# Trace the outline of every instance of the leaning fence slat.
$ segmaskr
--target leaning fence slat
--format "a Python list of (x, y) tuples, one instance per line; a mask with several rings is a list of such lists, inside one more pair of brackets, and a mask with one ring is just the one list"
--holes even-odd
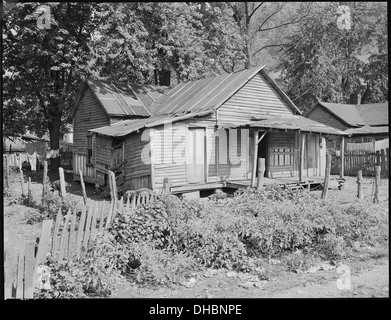
[(16, 289), (16, 298), (19, 299), (23, 299), (23, 294), (24, 290), (23, 286), (24, 272), (24, 257), (25, 259), (24, 251), (24, 247), (20, 247), (19, 249), (18, 262), (17, 274)]
[(67, 239), (69, 235), (68, 226), (71, 215), (71, 209), (69, 209), (67, 214), (66, 217), (64, 225), (62, 231), (59, 249), (58, 261), (62, 261), (63, 260), (66, 249), (66, 247)]
[(113, 202), (111, 202), (109, 208), (109, 210), (106, 222), (105, 228), (106, 230), (109, 226), (111, 221), (111, 217), (113, 209)]
[(92, 218), (91, 227), (91, 233), (90, 237), (93, 237), (96, 233), (96, 223), (99, 209), (97, 200), (95, 203), (95, 206)]
[(76, 207), (75, 206), (71, 221), (70, 233), (69, 236), (68, 249), (67, 256), (68, 258), (72, 258), (74, 250), (75, 250), (75, 239), (76, 235), (75, 228), (77, 217), (78, 208)]
[(39, 264), (40, 264), (45, 260), (46, 256), (50, 249), (49, 244), (50, 246), (50, 242), (51, 230), (53, 224), (53, 220), (44, 220), (43, 223), (37, 252), (34, 271), (35, 269), (35, 274), (36, 276), (36, 271)]
[(82, 214), (79, 222), (78, 227), (76, 239), (75, 248), (75, 254), (78, 258), (79, 257), (82, 243), (83, 239), (83, 235), (85, 222), (86, 216), (87, 206), (89, 203), (88, 201), (87, 204), (83, 206), (82, 210)]
[(56, 257), (58, 253), (57, 254), (59, 244), (59, 240), (60, 238), (58, 234), (59, 229), (62, 219), (62, 214), (61, 207), (60, 207), (57, 214), (54, 231), (53, 235), (52, 248), (51, 252), (52, 252), (53, 257)]
[(126, 213), (129, 213), (130, 205), (130, 194), (127, 195), (126, 208)]
[(118, 204), (118, 208), (116, 208), (116, 210), (114, 212), (112, 219), (113, 220), (115, 219), (117, 212), (122, 213), (123, 207), (123, 196), (122, 196)]
[(34, 257), (35, 247), (35, 243), (33, 242), (28, 242), (25, 246), (25, 283), (24, 298), (27, 299), (31, 299), (33, 298), (34, 288), (33, 278), (34, 274), (34, 264), (35, 260)]
[(106, 205), (106, 201), (104, 201), (103, 200), (102, 205), (100, 216), (99, 227), (99, 232), (102, 232), (103, 230), (104, 224), (104, 220)]
[(87, 246), (90, 234), (91, 222), (92, 217), (94, 210), (95, 204), (96, 206), (96, 201), (94, 201), (90, 203), (90, 205), (86, 221), (86, 225), (84, 234), (82, 247), (87, 248)]
[(13, 239), (12, 234), (8, 233), (7, 233), (6, 237), (5, 246), (5, 282), (4, 295), (5, 299), (10, 299), (12, 296), (12, 288), (14, 272), (15, 259), (15, 255), (13, 247)]

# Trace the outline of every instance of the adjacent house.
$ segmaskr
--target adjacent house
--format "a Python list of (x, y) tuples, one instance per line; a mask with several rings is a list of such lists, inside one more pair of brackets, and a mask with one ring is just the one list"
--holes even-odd
[(125, 87), (88, 80), (83, 85), (80, 98), (72, 112), (74, 135), (74, 155), (73, 171), (74, 179), (80, 179), (80, 171), (85, 181), (105, 186), (108, 181), (108, 169), (115, 172), (118, 186), (123, 190), (145, 188), (156, 190), (162, 189), (164, 177), (169, 179), (172, 193), (182, 193), (207, 189), (253, 185), (258, 172), (257, 168), (258, 158), (265, 159), (265, 179), (287, 178), (299, 181), (324, 175), (326, 151), (325, 137), (345, 135), (342, 131), (304, 117), (295, 105), (270, 77), (262, 66), (250, 69), (200, 80), (181, 83), (173, 87), (131, 84)]
[[(375, 142), (389, 138), (388, 121), (388, 102), (367, 104), (360, 104), (359, 98), (356, 104), (327, 103), (320, 101), (306, 114), (307, 118), (320, 122), (348, 133), (349, 136), (345, 139), (345, 151), (348, 144), (358, 143), (362, 143), (362, 146), (371, 145), (375, 148)], [(333, 140), (332, 145), (334, 148), (339, 149), (339, 140)]]

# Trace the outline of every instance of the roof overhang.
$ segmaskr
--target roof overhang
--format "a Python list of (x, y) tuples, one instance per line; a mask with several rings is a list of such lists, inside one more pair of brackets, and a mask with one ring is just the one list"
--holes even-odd
[(266, 118), (261, 120), (257, 119), (244, 123), (240, 124), (236, 124), (226, 123), (221, 125), (221, 127), (226, 128), (255, 128), (261, 130), (274, 130), (293, 131), (313, 133), (319, 133), (327, 135), (336, 135), (347, 136), (348, 133), (328, 126), (310, 119), (297, 115), (293, 115), (289, 117), (274, 117)]
[(159, 116), (148, 118), (139, 119), (133, 120), (128, 120), (120, 121), (112, 125), (93, 129), (89, 130), (91, 132), (112, 137), (122, 137), (140, 130), (151, 128), (170, 123), (172, 123), (192, 118), (205, 116), (214, 112), (212, 110), (196, 113), (190, 113), (186, 115), (178, 116)]

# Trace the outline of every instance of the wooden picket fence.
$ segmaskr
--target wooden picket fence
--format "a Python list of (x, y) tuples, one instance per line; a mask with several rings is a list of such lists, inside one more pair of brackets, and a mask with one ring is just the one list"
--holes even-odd
[(132, 214), (137, 206), (153, 202), (156, 196), (152, 190), (146, 189), (132, 191), (128, 191), (125, 196), (118, 200), (116, 199), (109, 203), (105, 201), (100, 202), (96, 201), (88, 200), (86, 205), (83, 205), (80, 209), (76, 207), (73, 211), (70, 209), (64, 218), (60, 210), (57, 215), (54, 228), (51, 252), (53, 258), (59, 261), (75, 258), (80, 258), (93, 237), (109, 228), (111, 223), (119, 212), (122, 213)]
[[(381, 166), (381, 177), (384, 178), (388, 177), (389, 173), (389, 148), (374, 152), (370, 151), (351, 151), (345, 152), (344, 161), (344, 175), (349, 176), (357, 176), (358, 171), (361, 169), (363, 176), (375, 176), (375, 166), (377, 165)], [(340, 165), (339, 163), (340, 159), (335, 153), (332, 154), (332, 158), (331, 175), (339, 175), (339, 169)]]
[(114, 219), (119, 212), (123, 213), (132, 214), (138, 205), (152, 203), (157, 196), (152, 190), (146, 189), (131, 191), (127, 191), (124, 197), (119, 200), (115, 198), (110, 203), (105, 201), (93, 201), (88, 199), (86, 204), (81, 205), (69, 210), (64, 217), (60, 208), (53, 227), (53, 220), (44, 220), (38, 246), (32, 242), (27, 243), (16, 252), (13, 246), (12, 233), (5, 236), (4, 254), (5, 276), (5, 299), (32, 299), (35, 286), (38, 278), (37, 271), (37, 267), (45, 261), (46, 256), (50, 253), (55, 260), (59, 261), (63, 261), (67, 259), (80, 258), (94, 236), (107, 230)]
[(4, 299), (10, 299), (14, 298), (21, 299), (32, 299), (35, 286), (37, 279), (37, 269), (40, 264), (44, 262), (47, 254), (49, 252), (51, 231), (53, 222), (52, 220), (45, 220), (43, 223), (41, 233), (38, 244), (31, 242), (26, 243), (24, 247), (19, 248), (19, 250), (15, 250), (13, 243), (13, 235), (10, 233), (5, 233), (4, 244)]

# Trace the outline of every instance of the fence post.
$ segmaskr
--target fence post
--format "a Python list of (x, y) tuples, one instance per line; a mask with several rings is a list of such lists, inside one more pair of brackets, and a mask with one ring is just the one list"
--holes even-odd
[(340, 178), (342, 179), (344, 178), (344, 174), (345, 158), (345, 137), (343, 136), (341, 136), (340, 141)]
[(64, 199), (66, 195), (65, 180), (64, 175), (64, 171), (62, 167), (59, 167), (60, 184), (61, 193), (61, 197)]
[(258, 158), (258, 173), (257, 188), (258, 190), (261, 189), (262, 185), (263, 185), (265, 169), (265, 158)]
[(381, 177), (385, 178), (386, 176), (387, 178), (386, 165), (385, 154), (385, 150), (383, 149), (381, 149)]
[(357, 185), (358, 191), (357, 196), (360, 201), (362, 198), (362, 171), (360, 170), (358, 170), (357, 179)]
[(168, 179), (167, 177), (163, 179), (163, 186), (162, 195), (165, 196), (170, 194), (170, 184), (169, 177)]
[(46, 185), (47, 179), (48, 167), (48, 163), (46, 159), (44, 162), (43, 180), (43, 184), (42, 199), (42, 205), (43, 207), (45, 197), (46, 195)]
[(9, 171), (8, 160), (7, 155), (3, 155), (3, 168), (5, 175), (5, 187), (8, 188), (9, 188)]
[(24, 188), (24, 183), (23, 170), (24, 169), (20, 168), (21, 184), (21, 189), (23, 197), (25, 195)]
[(28, 180), (28, 205), (30, 208), (31, 204), (31, 177), (29, 177)]
[(331, 154), (327, 154), (326, 157), (326, 162), (325, 177), (324, 184), (321, 196), (321, 199), (325, 200), (327, 197), (329, 180), (330, 176), (331, 162)]
[(80, 168), (79, 173), (80, 177), (80, 181), (82, 189), (83, 195), (84, 204), (86, 205), (87, 201), (87, 197), (86, 193), (85, 186), (83, 178), (82, 170)]
[(379, 202), (380, 184), (380, 175), (381, 167), (379, 166), (375, 166), (375, 193), (373, 201), (373, 203), (377, 203)]

